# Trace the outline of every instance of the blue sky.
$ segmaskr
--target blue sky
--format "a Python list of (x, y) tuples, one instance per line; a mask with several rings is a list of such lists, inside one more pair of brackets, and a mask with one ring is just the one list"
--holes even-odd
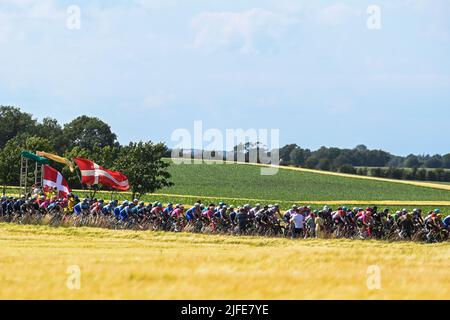
[[(448, 137), (450, 113), (450, 2), (446, 0), (342, 1), (258, 0), (247, 1), (165, 0), (105, 1), (0, 0), (0, 104), (17, 106), (41, 119), (48, 115), (64, 123), (81, 114), (97, 116), (110, 124), (122, 143), (137, 140), (165, 141), (171, 147), (170, 135), (177, 128), (192, 129), (194, 120), (202, 120), (205, 128), (231, 129), (238, 128), (279, 128), (281, 144), (294, 143), (313, 149), (323, 146), (353, 147), (361, 142), (372, 148), (381, 148), (397, 154), (450, 152)], [(74, 4), (81, 8), (81, 30), (71, 30), (66, 27), (67, 7)], [(369, 30), (366, 25), (368, 6), (373, 4), (381, 8), (381, 30)]]

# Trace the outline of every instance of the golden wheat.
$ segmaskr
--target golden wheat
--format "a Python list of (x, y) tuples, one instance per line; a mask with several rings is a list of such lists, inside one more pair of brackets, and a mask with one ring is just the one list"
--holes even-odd
[[(119, 231), (85, 228), (54, 228), (43, 226), (23, 226), (0, 223), (0, 299), (7, 299), (450, 299), (450, 244), (446, 243), (429, 245), (413, 243), (389, 243), (381, 241), (330, 240), (296, 240), (261, 238), (217, 236), (147, 232)], [(69, 275), (66, 268), (73, 265), (79, 266), (81, 271), (81, 290), (70, 290), (66, 285)], [(381, 289), (368, 289), (368, 266), (377, 265), (381, 272)]]

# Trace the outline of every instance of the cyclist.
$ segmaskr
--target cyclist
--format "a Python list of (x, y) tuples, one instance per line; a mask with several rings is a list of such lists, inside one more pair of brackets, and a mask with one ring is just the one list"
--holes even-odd
[(168, 203), (166, 207), (163, 211), (163, 216), (167, 218), (168, 217), (170, 217), (173, 210), (174, 210), (173, 203)]
[(444, 228), (449, 231), (450, 231), (450, 215), (447, 216), (447, 217), (443, 219)]
[(400, 232), (399, 234), (401, 238), (406, 239), (411, 239), (412, 234), (414, 229), (414, 225), (411, 213), (406, 213), (405, 215), (399, 218), (399, 222)]
[(186, 218), (189, 223), (191, 220), (195, 220), (199, 218), (201, 215), (200, 203), (195, 203), (193, 207), (186, 211)]
[(74, 212), (77, 216), (78, 215), (82, 214), (82, 212), (89, 209), (88, 199), (84, 198), (82, 202), (79, 203), (74, 206)]
[(299, 236), (301, 237), (303, 235), (304, 221), (304, 216), (301, 211), (299, 212), (295, 212), (291, 215), (290, 222), (292, 230), (292, 236), (291, 236), (293, 239)]
[(306, 237), (308, 237), (312, 238), (316, 237), (316, 232), (315, 234), (316, 228), (316, 223), (315, 218), (316, 220), (316, 216), (315, 212), (311, 212), (306, 218), (305, 220), (306, 232)]
[(239, 233), (242, 233), (246, 231), (247, 229), (248, 224), (249, 220), (249, 217), (245, 209), (240, 207), (239, 207), (236, 214), (237, 225), (237, 229)]

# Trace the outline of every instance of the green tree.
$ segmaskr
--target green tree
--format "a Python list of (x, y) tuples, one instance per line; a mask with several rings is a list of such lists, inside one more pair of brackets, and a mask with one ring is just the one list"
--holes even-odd
[(162, 155), (166, 152), (167, 148), (163, 143), (155, 144), (151, 142), (140, 142), (138, 143), (131, 143), (121, 149), (119, 156), (115, 163), (115, 169), (120, 171), (127, 175), (132, 193), (132, 198), (139, 198), (147, 193), (152, 193), (164, 187), (174, 185), (170, 180), (171, 176), (167, 170), (170, 165), (170, 163), (162, 159)]
[(0, 106), (0, 147), (2, 147), (11, 139), (15, 137), (19, 134), (32, 133), (36, 125), (36, 120), (33, 119), (31, 114), (21, 112), (19, 108), (14, 107), (10, 106)]
[(64, 139), (67, 141), (67, 148), (70, 149), (76, 146), (90, 150), (92, 150), (96, 147), (114, 146), (116, 143), (117, 136), (112, 132), (110, 126), (96, 117), (90, 117), (83, 115), (64, 125), (63, 132)]
[(427, 170), (424, 168), (422, 168), (418, 170), (416, 175), (417, 179), (421, 181), (425, 181), (427, 178)]
[(5, 190), (7, 185), (19, 185), (20, 169), (20, 154), (23, 148), (15, 139), (10, 139), (6, 144), (0, 151), (0, 180), (3, 186), (3, 194), (5, 194)]
[[(46, 151), (51, 152), (53, 151), (51, 142), (47, 139), (35, 136), (28, 136), (25, 134), (21, 134), (9, 140), (0, 152), (0, 180), (3, 185), (18, 185), (19, 183), (20, 171), (21, 151), (26, 150), (34, 153), (36, 151)], [(31, 168), (35, 168), (32, 165)]]
[(286, 145), (279, 150), (280, 164), (285, 165), (294, 164), (294, 163), (291, 158), (292, 151), (296, 149), (300, 149), (298, 145), (294, 144), (288, 144), (290, 145)]
[(342, 165), (339, 169), (340, 174), (341, 173), (352, 174), (356, 174), (356, 170), (352, 165), (348, 164), (346, 164)]
[(383, 170), (381, 168), (377, 167), (370, 169), (370, 175), (376, 177), (383, 177)]
[(312, 169), (316, 168), (317, 164), (318, 166), (319, 161), (316, 157), (312, 156), (310, 157), (305, 161), (305, 165), (303, 165), (307, 168)]
[(416, 168), (420, 167), (421, 164), (417, 156), (410, 154), (406, 159), (404, 163), (404, 166), (408, 168)]
[(447, 154), (442, 157), (442, 167), (446, 169), (450, 169), (450, 154)]
[(320, 170), (329, 171), (331, 170), (331, 161), (327, 158), (323, 158), (319, 160), (319, 162), (316, 167)]
[(428, 159), (424, 164), (426, 168), (442, 168), (443, 163), (442, 161), (442, 157), (439, 155), (434, 155), (434, 156)]
[(305, 164), (306, 160), (310, 155), (310, 154), (309, 150), (305, 150), (299, 147), (295, 147), (291, 152), (289, 156), (290, 160), (290, 164), (299, 166), (303, 166)]
[(63, 134), (63, 130), (61, 126), (56, 119), (46, 117), (48, 118), (43, 119), (42, 123), (37, 123), (34, 133), (36, 135), (48, 139), (52, 144), (56, 152), (60, 153), (64, 152), (67, 146), (67, 142)]

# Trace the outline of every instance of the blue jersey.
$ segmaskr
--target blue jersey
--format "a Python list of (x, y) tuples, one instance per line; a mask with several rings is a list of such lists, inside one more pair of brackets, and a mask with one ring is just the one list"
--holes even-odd
[(121, 205), (115, 208), (114, 209), (113, 211), (116, 218), (119, 219), (120, 217), (120, 213), (122, 210), (123, 206)]
[(102, 208), (102, 212), (104, 215), (108, 215), (112, 213), (114, 209), (114, 206), (112, 204), (108, 204)]
[(173, 207), (168, 207), (163, 210), (163, 215), (166, 216), (170, 216), (173, 210), (174, 210)]
[(6, 200), (4, 201), (3, 201), (1, 205), (4, 212), (5, 211), (7, 210), (8, 201)]
[(196, 209), (195, 207), (192, 208), (186, 211), (186, 219), (189, 221), (195, 219), (195, 215)]
[(448, 228), (450, 227), (450, 215), (449, 215), (445, 218), (444, 218), (443, 222), (447, 229)]
[(130, 212), (131, 214), (131, 209), (127, 206), (128, 207), (124, 207), (120, 212), (120, 218), (123, 222), (124, 221), (128, 219)]
[(234, 211), (230, 212), (230, 213), (229, 217), (231, 222), (234, 222), (236, 217), (236, 213), (237, 212)]
[(131, 213), (134, 215), (137, 215), (139, 210), (139, 208), (140, 207), (136, 206), (131, 209)]
[(85, 210), (89, 208), (88, 204), (80, 202), (81, 203), (76, 204), (74, 207), (74, 211), (77, 215), (81, 214), (83, 210)]

